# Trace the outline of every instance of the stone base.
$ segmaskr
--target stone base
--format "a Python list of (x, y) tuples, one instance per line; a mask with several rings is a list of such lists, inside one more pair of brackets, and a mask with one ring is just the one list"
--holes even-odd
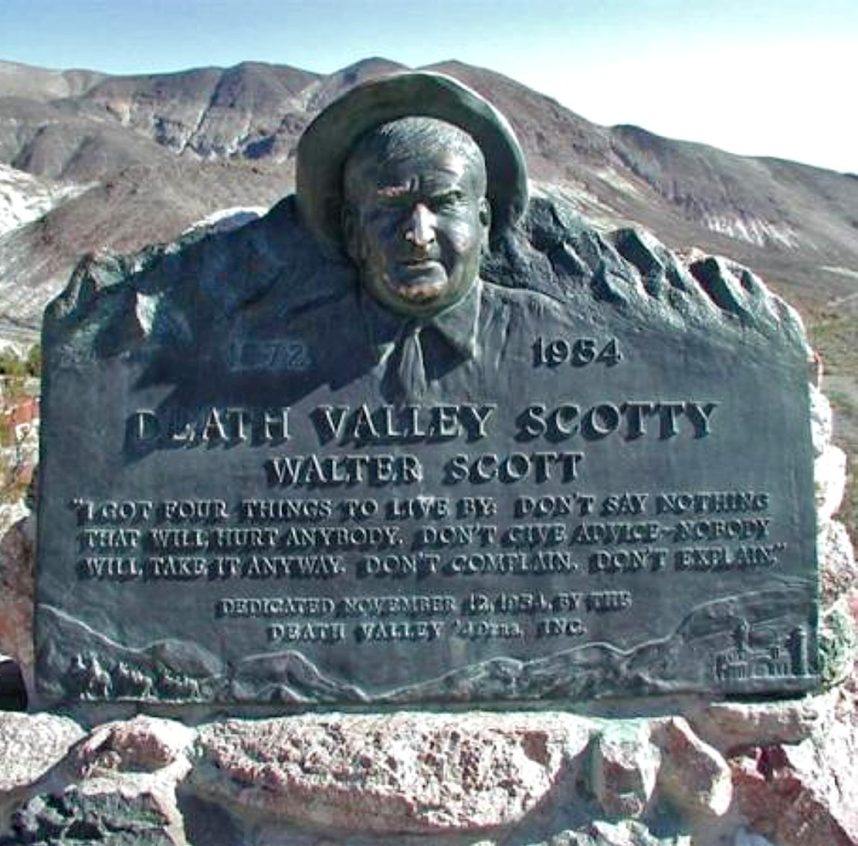
[(0, 804), (5, 826), (0, 844), (96, 844), (321, 846), (370, 844), (484, 846), (837, 846), (858, 843), (858, 714), (855, 693), (848, 686), (816, 697), (768, 704), (723, 703), (687, 708), (683, 715), (613, 720), (558, 712), (468, 713), (315, 714), (254, 720), (224, 719), (191, 728), (170, 720), (145, 716), (101, 725), (87, 733), (69, 718), (49, 715), (0, 714)]

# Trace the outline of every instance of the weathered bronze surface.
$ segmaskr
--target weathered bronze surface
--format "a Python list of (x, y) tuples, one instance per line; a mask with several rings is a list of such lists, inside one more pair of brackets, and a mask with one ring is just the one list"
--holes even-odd
[(249, 703), (410, 703), (570, 699), (698, 691), (723, 695), (806, 690), (817, 684), (815, 530), (805, 342), (793, 313), (748, 273), (701, 261), (693, 276), (660, 246), (630, 229), (605, 239), (573, 215), (558, 194), (541, 191), (528, 205), (523, 156), (506, 121), (475, 93), (444, 77), (416, 73), (361, 86), (320, 116), (299, 146), (298, 193), (248, 227), (138, 256), (83, 265), (46, 314), (38, 596), (38, 665), (41, 690), (50, 699)]

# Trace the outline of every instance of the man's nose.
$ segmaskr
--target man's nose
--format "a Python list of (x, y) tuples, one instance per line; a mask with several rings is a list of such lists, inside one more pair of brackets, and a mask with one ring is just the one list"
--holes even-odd
[(406, 223), (406, 228), (404, 234), (405, 240), (410, 241), (416, 246), (423, 247), (430, 246), (435, 240), (435, 232), (437, 221), (435, 214), (422, 203), (418, 203), (414, 207)]

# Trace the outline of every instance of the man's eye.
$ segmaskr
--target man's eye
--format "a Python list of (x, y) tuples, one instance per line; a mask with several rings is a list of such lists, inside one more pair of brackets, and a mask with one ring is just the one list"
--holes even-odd
[(436, 198), (434, 205), (438, 208), (448, 208), (456, 206), (461, 202), (463, 195), (459, 192), (452, 192)]

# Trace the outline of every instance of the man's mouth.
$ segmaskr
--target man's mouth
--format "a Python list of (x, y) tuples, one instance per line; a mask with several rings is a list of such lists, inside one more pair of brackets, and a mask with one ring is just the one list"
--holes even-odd
[(391, 287), (400, 298), (415, 302), (427, 301), (435, 298), (442, 293), (447, 283), (447, 274), (442, 262), (430, 255), (412, 255), (404, 256), (397, 261), (398, 271), (393, 278)]
[(435, 268), (441, 263), (436, 260), (429, 258), (407, 258), (400, 261), (400, 265), (413, 270), (429, 270)]
[(446, 286), (446, 280), (439, 280), (435, 281), (417, 281), (410, 283), (401, 283), (396, 285), (394, 289), (397, 295), (404, 299), (416, 302), (420, 302), (434, 299), (440, 295)]

